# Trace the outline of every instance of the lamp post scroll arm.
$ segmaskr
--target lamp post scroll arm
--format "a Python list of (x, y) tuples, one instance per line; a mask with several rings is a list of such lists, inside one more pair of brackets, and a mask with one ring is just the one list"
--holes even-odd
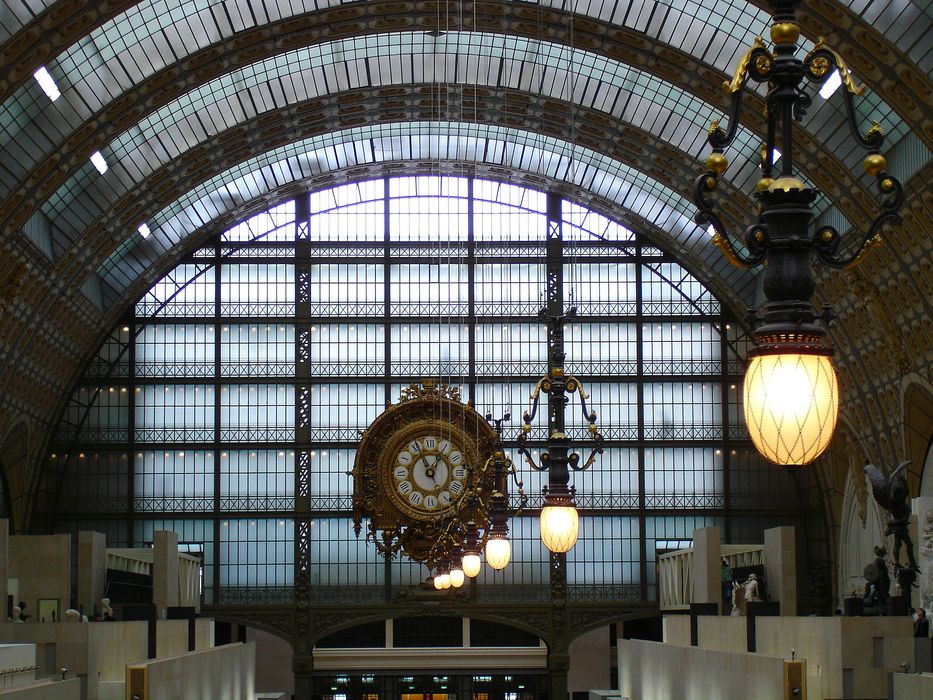
[(863, 95), (865, 85), (857, 86), (850, 70), (841, 55), (833, 49), (825, 45), (822, 36), (804, 59), (803, 63), (805, 76), (812, 81), (823, 83), (832, 75), (833, 71), (838, 71), (845, 90), (844, 94), (847, 122), (853, 137), (861, 146), (874, 152), (879, 152), (883, 146), (884, 134), (879, 124), (875, 123), (864, 136), (859, 132), (854, 97)]
[[(881, 201), (881, 209), (862, 236), (860, 244), (847, 256), (838, 256), (838, 249), (842, 238), (837, 230), (830, 226), (821, 227), (816, 233), (816, 256), (822, 263), (832, 268), (841, 269), (860, 263), (868, 252), (882, 242), (881, 231), (886, 224), (898, 224), (903, 222), (899, 212), (904, 200), (903, 188), (899, 180), (881, 171), (877, 175), (877, 185), (883, 196), (888, 196)], [(883, 157), (871, 154), (866, 160), (866, 169), (868, 169), (870, 159), (880, 158), (883, 165)]]

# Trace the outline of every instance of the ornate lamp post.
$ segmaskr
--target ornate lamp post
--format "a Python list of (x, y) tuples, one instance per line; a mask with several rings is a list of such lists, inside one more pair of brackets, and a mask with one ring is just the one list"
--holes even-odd
[[(524, 413), (522, 431), (519, 437), (519, 451), (533, 470), (548, 472), (548, 483), (544, 488), (544, 505), (540, 517), (540, 532), (542, 541), (552, 553), (568, 552), (576, 543), (578, 532), (578, 516), (575, 503), (575, 488), (569, 485), (570, 470), (581, 471), (592, 465), (597, 455), (602, 453), (602, 437), (596, 426), (596, 413), (588, 410), (586, 403), (587, 396), (579, 380), (564, 371), (564, 325), (566, 318), (575, 316), (576, 308), (570, 308), (565, 315), (563, 305), (563, 244), (561, 232), (560, 199), (552, 196), (549, 200), (549, 227), (546, 245), (546, 305), (538, 315), (548, 323), (548, 373), (538, 382), (532, 395), (532, 407)], [(570, 451), (571, 441), (565, 431), (565, 415), (570, 393), (579, 395), (584, 418), (588, 421), (594, 444), (587, 459), (581, 465), (579, 453)], [(542, 390), (548, 396), (547, 448), (541, 455), (540, 466), (533, 458), (527, 447), (527, 442), (538, 407)]]
[[(861, 94), (841, 56), (823, 44), (822, 38), (802, 60), (795, 56), (799, 31), (794, 10), (797, 0), (771, 0), (774, 22), (771, 29), (772, 53), (759, 37), (739, 62), (733, 79), (722, 86), (732, 97), (727, 131), (714, 120), (707, 139), (713, 150), (705, 163), (707, 171), (696, 180), (694, 196), (698, 210), (695, 221), (713, 226), (713, 241), (731, 263), (742, 268), (768, 264), (764, 274), (764, 293), (767, 300), (761, 315), (753, 315), (755, 347), (750, 353), (744, 389), (744, 416), (752, 440), (764, 457), (783, 466), (805, 465), (825, 451), (835, 429), (839, 402), (838, 385), (831, 359), (833, 352), (822, 324), (833, 318), (828, 307), (818, 314), (809, 303), (815, 289), (811, 257), (832, 268), (843, 268), (858, 262), (870, 247), (879, 243), (882, 225), (901, 221), (898, 212), (904, 199), (900, 182), (885, 171), (886, 161), (880, 153), (885, 135), (877, 123), (863, 136), (858, 132), (853, 96)], [(846, 117), (854, 137), (868, 152), (863, 168), (874, 178), (882, 197), (881, 210), (856, 246), (847, 245), (848, 254), (840, 251), (842, 235), (830, 225), (813, 230), (811, 205), (818, 193), (795, 176), (793, 122), (802, 120), (812, 100), (801, 87), (804, 80), (822, 84), (837, 69), (845, 89)], [(723, 153), (736, 136), (743, 94), (749, 80), (767, 83), (767, 134), (763, 152), (762, 175), (753, 192), (760, 205), (758, 220), (747, 228), (741, 245), (727, 232), (707, 195), (715, 190), (729, 163)], [(775, 173), (774, 152), (779, 142), (782, 156), (780, 173)]]

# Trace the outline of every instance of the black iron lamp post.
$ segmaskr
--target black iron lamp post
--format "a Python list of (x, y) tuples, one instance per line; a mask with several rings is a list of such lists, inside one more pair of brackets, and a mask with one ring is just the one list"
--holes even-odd
[[(588, 469), (602, 451), (602, 437), (596, 426), (596, 414), (588, 409), (586, 403), (587, 396), (579, 380), (565, 371), (564, 324), (566, 319), (575, 316), (576, 310), (572, 307), (564, 314), (563, 291), (563, 247), (559, 212), (549, 211), (550, 224), (546, 246), (546, 305), (538, 315), (548, 323), (548, 373), (538, 382), (532, 395), (532, 406), (523, 416), (522, 432), (519, 437), (519, 451), (531, 469), (548, 472), (548, 483), (544, 488), (544, 504), (540, 517), (540, 533), (542, 541), (552, 553), (568, 552), (576, 543), (578, 532), (578, 515), (575, 502), (575, 488), (569, 485), (570, 472)], [(579, 395), (583, 416), (588, 423), (592, 445), (588, 458), (581, 464), (580, 454), (571, 451), (571, 441), (566, 432), (565, 421), (566, 408), (572, 392)], [(527, 444), (542, 392), (546, 393), (548, 402), (547, 447), (541, 455), (539, 465), (532, 456)], [(548, 207), (560, 207), (560, 199), (552, 197)]]
[[(828, 307), (818, 314), (809, 302), (815, 289), (811, 257), (832, 268), (843, 268), (858, 262), (871, 247), (879, 243), (882, 225), (900, 222), (899, 210), (904, 200), (900, 182), (886, 171), (885, 157), (880, 153), (885, 136), (877, 123), (863, 136), (857, 127), (853, 96), (861, 94), (841, 56), (820, 41), (803, 59), (795, 57), (799, 32), (795, 14), (796, 0), (772, 0), (774, 20), (771, 30), (773, 53), (759, 37), (739, 62), (733, 79), (722, 86), (732, 97), (727, 131), (714, 120), (707, 139), (713, 150), (705, 163), (707, 171), (695, 181), (696, 223), (713, 227), (713, 241), (732, 264), (741, 267), (767, 266), (764, 275), (764, 293), (767, 300), (761, 315), (753, 315), (755, 347), (750, 353), (743, 394), (745, 419), (753, 443), (767, 459), (785, 466), (807, 465), (827, 448), (837, 421), (839, 399), (838, 386), (825, 326), (833, 317)], [(881, 192), (881, 210), (856, 246), (848, 242), (841, 253), (842, 235), (831, 226), (814, 227), (811, 206), (818, 193), (795, 176), (794, 161), (793, 122), (801, 122), (812, 100), (803, 90), (804, 81), (822, 84), (837, 70), (845, 87), (846, 117), (853, 136), (868, 152), (863, 165)], [(767, 134), (763, 151), (762, 176), (753, 191), (760, 208), (758, 221), (748, 226), (741, 244), (727, 233), (709, 198), (729, 164), (723, 152), (736, 137), (743, 92), (749, 80), (767, 83)], [(781, 173), (775, 173), (774, 154), (779, 141), (781, 152)]]

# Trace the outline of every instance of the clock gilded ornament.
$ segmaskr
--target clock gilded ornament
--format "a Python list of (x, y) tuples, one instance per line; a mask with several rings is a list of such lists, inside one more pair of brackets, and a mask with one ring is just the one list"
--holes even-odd
[(430, 548), (451, 517), (466, 504), (461, 503), (466, 496), (483, 498), (494, 490), (494, 476), (490, 470), (476, 470), (476, 465), (484, 465), (494, 450), (496, 435), (492, 427), (468, 404), (462, 402), (457, 388), (426, 381), (421, 385), (412, 385), (403, 391), (399, 402), (388, 407), (361, 436), (353, 469), (353, 515), (358, 533), (365, 518), (369, 519), (368, 535), (382, 548), (394, 552), (401, 548), (413, 559), (426, 561)]

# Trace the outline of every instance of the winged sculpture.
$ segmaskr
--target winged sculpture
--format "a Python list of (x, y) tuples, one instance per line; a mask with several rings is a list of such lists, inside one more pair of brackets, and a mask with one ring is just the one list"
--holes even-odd
[(908, 484), (904, 472), (910, 461), (901, 462), (888, 476), (873, 464), (867, 464), (863, 469), (871, 486), (875, 501), (888, 512), (889, 516), (885, 536), (894, 535), (894, 549), (893, 554), (895, 567), (900, 568), (899, 556), (902, 545), (906, 545), (908, 564), (907, 568), (916, 571), (920, 571), (913, 554), (913, 544), (909, 534), (909, 521), (911, 513)]

